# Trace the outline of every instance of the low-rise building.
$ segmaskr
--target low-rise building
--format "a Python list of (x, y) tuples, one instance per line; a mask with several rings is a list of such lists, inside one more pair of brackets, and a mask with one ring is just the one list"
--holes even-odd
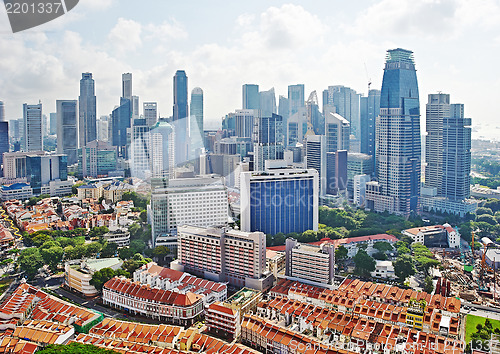
[(13, 200), (26, 200), (33, 197), (33, 190), (29, 183), (15, 183), (14, 184), (1, 186), (0, 192), (2, 201)]
[(93, 297), (98, 295), (97, 289), (92, 285), (90, 283), (93, 273), (104, 268), (110, 268), (114, 270), (119, 269), (123, 262), (118, 258), (106, 258), (102, 259), (93, 259), (75, 263), (69, 262), (65, 264), (65, 277), (64, 286), (87, 297)]
[(457, 228), (456, 230), (448, 224), (439, 225), (419, 227), (410, 229), (403, 230), (402, 234), (407, 236), (411, 238), (414, 242), (423, 244), (429, 247), (444, 247), (455, 248), (459, 247), (460, 243), (460, 235)]
[(215, 302), (208, 307), (206, 315), (206, 321), (208, 329), (214, 333), (223, 335), (228, 336), (232, 339), (236, 339), (239, 337), (241, 330), (240, 319), (240, 315), (238, 310), (232, 308), (226, 304), (218, 302)]
[(392, 261), (388, 261), (376, 260), (376, 266), (375, 270), (370, 273), (372, 277), (388, 279), (392, 279), (396, 278)]
[(130, 245), (130, 232), (126, 229), (116, 229), (110, 231), (102, 236), (106, 241), (111, 242), (117, 244), (118, 247), (126, 247)]
[(142, 285), (127, 279), (115, 277), (104, 284), (102, 298), (104, 304), (119, 309), (127, 311), (132, 314), (140, 315), (163, 321), (189, 326), (196, 322), (202, 314), (204, 310), (204, 306), (202, 296), (194, 293), (181, 294), (167, 290), (152, 288), (147, 285)]

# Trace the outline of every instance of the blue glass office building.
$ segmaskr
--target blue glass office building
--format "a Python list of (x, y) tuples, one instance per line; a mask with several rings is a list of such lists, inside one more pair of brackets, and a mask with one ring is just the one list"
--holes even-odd
[(264, 172), (246, 172), (241, 174), (241, 230), (246, 231), (260, 231), (270, 235), (281, 233), (303, 232), (309, 230), (318, 230), (318, 222), (319, 179), (317, 171), (312, 169), (305, 170), (283, 169), (277, 169)]
[(382, 211), (386, 210), (393, 213), (404, 215), (408, 215), (413, 211), (417, 211), (420, 191), (421, 159), (419, 93), (414, 60), (412, 51), (399, 48), (388, 51), (385, 66), (380, 101), (380, 114), (376, 121), (376, 160), (377, 176), (380, 187), (380, 192), (382, 203), (376, 203), (375, 209)]

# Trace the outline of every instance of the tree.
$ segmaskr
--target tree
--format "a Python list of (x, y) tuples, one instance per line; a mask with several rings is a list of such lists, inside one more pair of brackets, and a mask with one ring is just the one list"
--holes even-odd
[(346, 258), (347, 260), (348, 252), (348, 251), (346, 247), (342, 245), (341, 245), (335, 249), (335, 259), (336, 263), (338, 263), (344, 261)]
[(100, 270), (93, 273), (91, 281), (90, 282), (90, 284), (94, 286), (98, 291), (101, 291), (104, 284), (115, 276), (115, 272), (113, 269), (109, 268), (104, 268)]
[(168, 247), (164, 246), (156, 246), (153, 251), (153, 255), (160, 258), (167, 256), (170, 252), (170, 250)]
[(140, 240), (132, 240), (130, 243), (130, 247), (134, 254), (137, 253), (142, 253), (145, 249), (147, 247), (144, 241)]
[(139, 217), (142, 222), (145, 223), (147, 222), (147, 211), (144, 210), (140, 213)]
[(397, 251), (398, 255), (410, 254), (411, 253), (410, 249), (406, 248), (408, 247), (402, 246), (398, 248), (397, 247)]
[(384, 252), (392, 251), (393, 249), (392, 245), (390, 243), (383, 241), (378, 241), (380, 242), (376, 242), (373, 247), (378, 250), (378, 251), (383, 253)]
[(376, 252), (373, 256), (374, 259), (384, 261), (382, 260), (387, 260), (387, 258), (388, 258), (386, 254), (381, 252)]
[(366, 251), (362, 249), (361, 248), (353, 258), (353, 260), (356, 266), (356, 272), (361, 275), (365, 276), (369, 276), (371, 271), (372, 273), (376, 268), (376, 262), (372, 257), (368, 255)]
[(52, 271), (56, 271), (57, 267), (62, 260), (64, 251), (62, 247), (58, 246), (52, 246), (54, 247), (46, 248), (41, 248), (40, 250), (41, 258), (42, 256), (44, 262), (49, 266)]
[(102, 227), (95, 227), (90, 230), (88, 234), (88, 235), (90, 238), (94, 238), (99, 237), (109, 232), (109, 231), (108, 227), (104, 226), (100, 226)]
[(101, 257), (106, 258), (110, 257), (114, 257), (116, 253), (118, 248), (117, 244), (116, 244), (112, 242), (106, 242), (101, 251)]
[(134, 254), (133, 250), (129, 247), (125, 247), (118, 250), (118, 252), (120, 259), (125, 260), (131, 258)]
[(477, 207), (476, 214), (477, 216), (485, 214), (492, 215), (493, 215), (493, 210), (491, 208), (483, 207), (479, 207), (478, 209)]
[(100, 243), (96, 242), (92, 242), (88, 244), (86, 244), (86, 246), (85, 255), (88, 257), (94, 256), (101, 251), (102, 247), (102, 246)]
[(40, 268), (44, 265), (44, 261), (38, 249), (36, 248), (28, 248), (21, 251), (18, 261), (20, 267), (22, 271), (24, 271), (28, 278), (32, 279), (38, 272)]
[(34, 246), (38, 247), (48, 241), (52, 241), (52, 237), (49, 235), (44, 233), (38, 235), (31, 239)]
[(409, 254), (403, 254), (398, 256), (398, 258), (393, 263), (395, 274), (398, 278), (401, 283), (403, 284), (407, 277), (415, 274), (416, 270), (413, 259)]
[(487, 223), (491, 225), (496, 225), (498, 224), (496, 220), (492, 215), (484, 214), (482, 215), (477, 216), (476, 221), (478, 222), (482, 222)]
[(424, 284), (424, 291), (430, 294), (433, 292), (434, 288), (433, 282), (431, 277), (429, 276), (428, 275), (425, 279)]
[(63, 345), (50, 345), (39, 351), (37, 351), (37, 354), (116, 354), (117, 352), (110, 350), (98, 347), (88, 344), (83, 344), (75, 342), (69, 344)]

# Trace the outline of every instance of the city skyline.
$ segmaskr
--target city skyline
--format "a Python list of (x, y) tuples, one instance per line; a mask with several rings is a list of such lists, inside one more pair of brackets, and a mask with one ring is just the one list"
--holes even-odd
[[(170, 18), (154, 14), (146, 18), (139, 11), (133, 12), (132, 2), (124, 1), (119, 9), (116, 1), (95, 2), (89, 1), (76, 8), (69, 15), (23, 34), (13, 35), (0, 25), (0, 44), (7, 56), (2, 72), (10, 73), (1, 79), (0, 99), (5, 102), (7, 119), (20, 118), (22, 113), (22, 103), (43, 101), (45, 113), (55, 112), (56, 99), (72, 99), (78, 96), (78, 76), (87, 71), (95, 73), (98, 116), (111, 113), (120, 94), (120, 74), (127, 72), (134, 73), (134, 91), (145, 101), (158, 101), (158, 111), (164, 118), (171, 115), (173, 94), (170, 79), (177, 70), (185, 70), (191, 79), (192, 87), (200, 86), (205, 92), (205, 115), (207, 128), (218, 127), (222, 116), (241, 107), (241, 85), (255, 82), (263, 91), (274, 87), (277, 95), (286, 95), (288, 85), (304, 83), (306, 94), (314, 90), (321, 91), (331, 85), (344, 85), (366, 95), (369, 78), (373, 89), (380, 89), (384, 54), (387, 48), (406, 47), (415, 53), (420, 80), (420, 99), (424, 101), (427, 94), (440, 91), (449, 93), (467, 107), (466, 115), (475, 118), (473, 127), (490, 125), (490, 137), (496, 137), (493, 108), (481, 103), (493, 99), (493, 93), (500, 83), (485, 71), (487, 67), (494, 67), (494, 54), (486, 57), (475, 54), (486, 49), (498, 50), (494, 32), (500, 12), (499, 4), (486, 1), (474, 6), (460, 1), (425, 3), (411, 6), (405, 1), (394, 9), (390, 0), (375, 2), (360, 2), (355, 5), (320, 1), (313, 4), (280, 2), (271, 7), (262, 1), (224, 10), (221, 23), (184, 14), (182, 4), (169, 10)], [(85, 23), (91, 16), (98, 24), (92, 33), (83, 30)], [(12, 66), (13, 57), (28, 69), (21, 73)], [(394, 31), (395, 25), (411, 18), (406, 30)], [(151, 6), (160, 11), (166, 5), (154, 1)], [(200, 4), (206, 15), (216, 11)], [(33, 64), (26, 65), (24, 58), (32, 58)], [(144, 56), (145, 51), (158, 55)], [(56, 43), (67, 43), (59, 49)], [(466, 13), (467, 21), (459, 20)], [(34, 82), (28, 88), (25, 82)], [(482, 132), (472, 134), (477, 138)], [(107, 21), (98, 21), (106, 16)]]

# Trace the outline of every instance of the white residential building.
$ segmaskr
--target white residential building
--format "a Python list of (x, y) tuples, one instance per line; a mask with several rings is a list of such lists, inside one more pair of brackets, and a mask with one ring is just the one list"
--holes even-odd
[(456, 248), (460, 246), (460, 235), (457, 228), (456, 230), (448, 224), (442, 224), (444, 225), (426, 226), (403, 230), (401, 234), (411, 237), (415, 243), (420, 243), (425, 245), (429, 247), (443, 247)]
[(386, 261), (376, 260), (376, 267), (374, 271), (370, 273), (372, 277), (388, 279), (394, 279), (396, 278), (392, 261)]

